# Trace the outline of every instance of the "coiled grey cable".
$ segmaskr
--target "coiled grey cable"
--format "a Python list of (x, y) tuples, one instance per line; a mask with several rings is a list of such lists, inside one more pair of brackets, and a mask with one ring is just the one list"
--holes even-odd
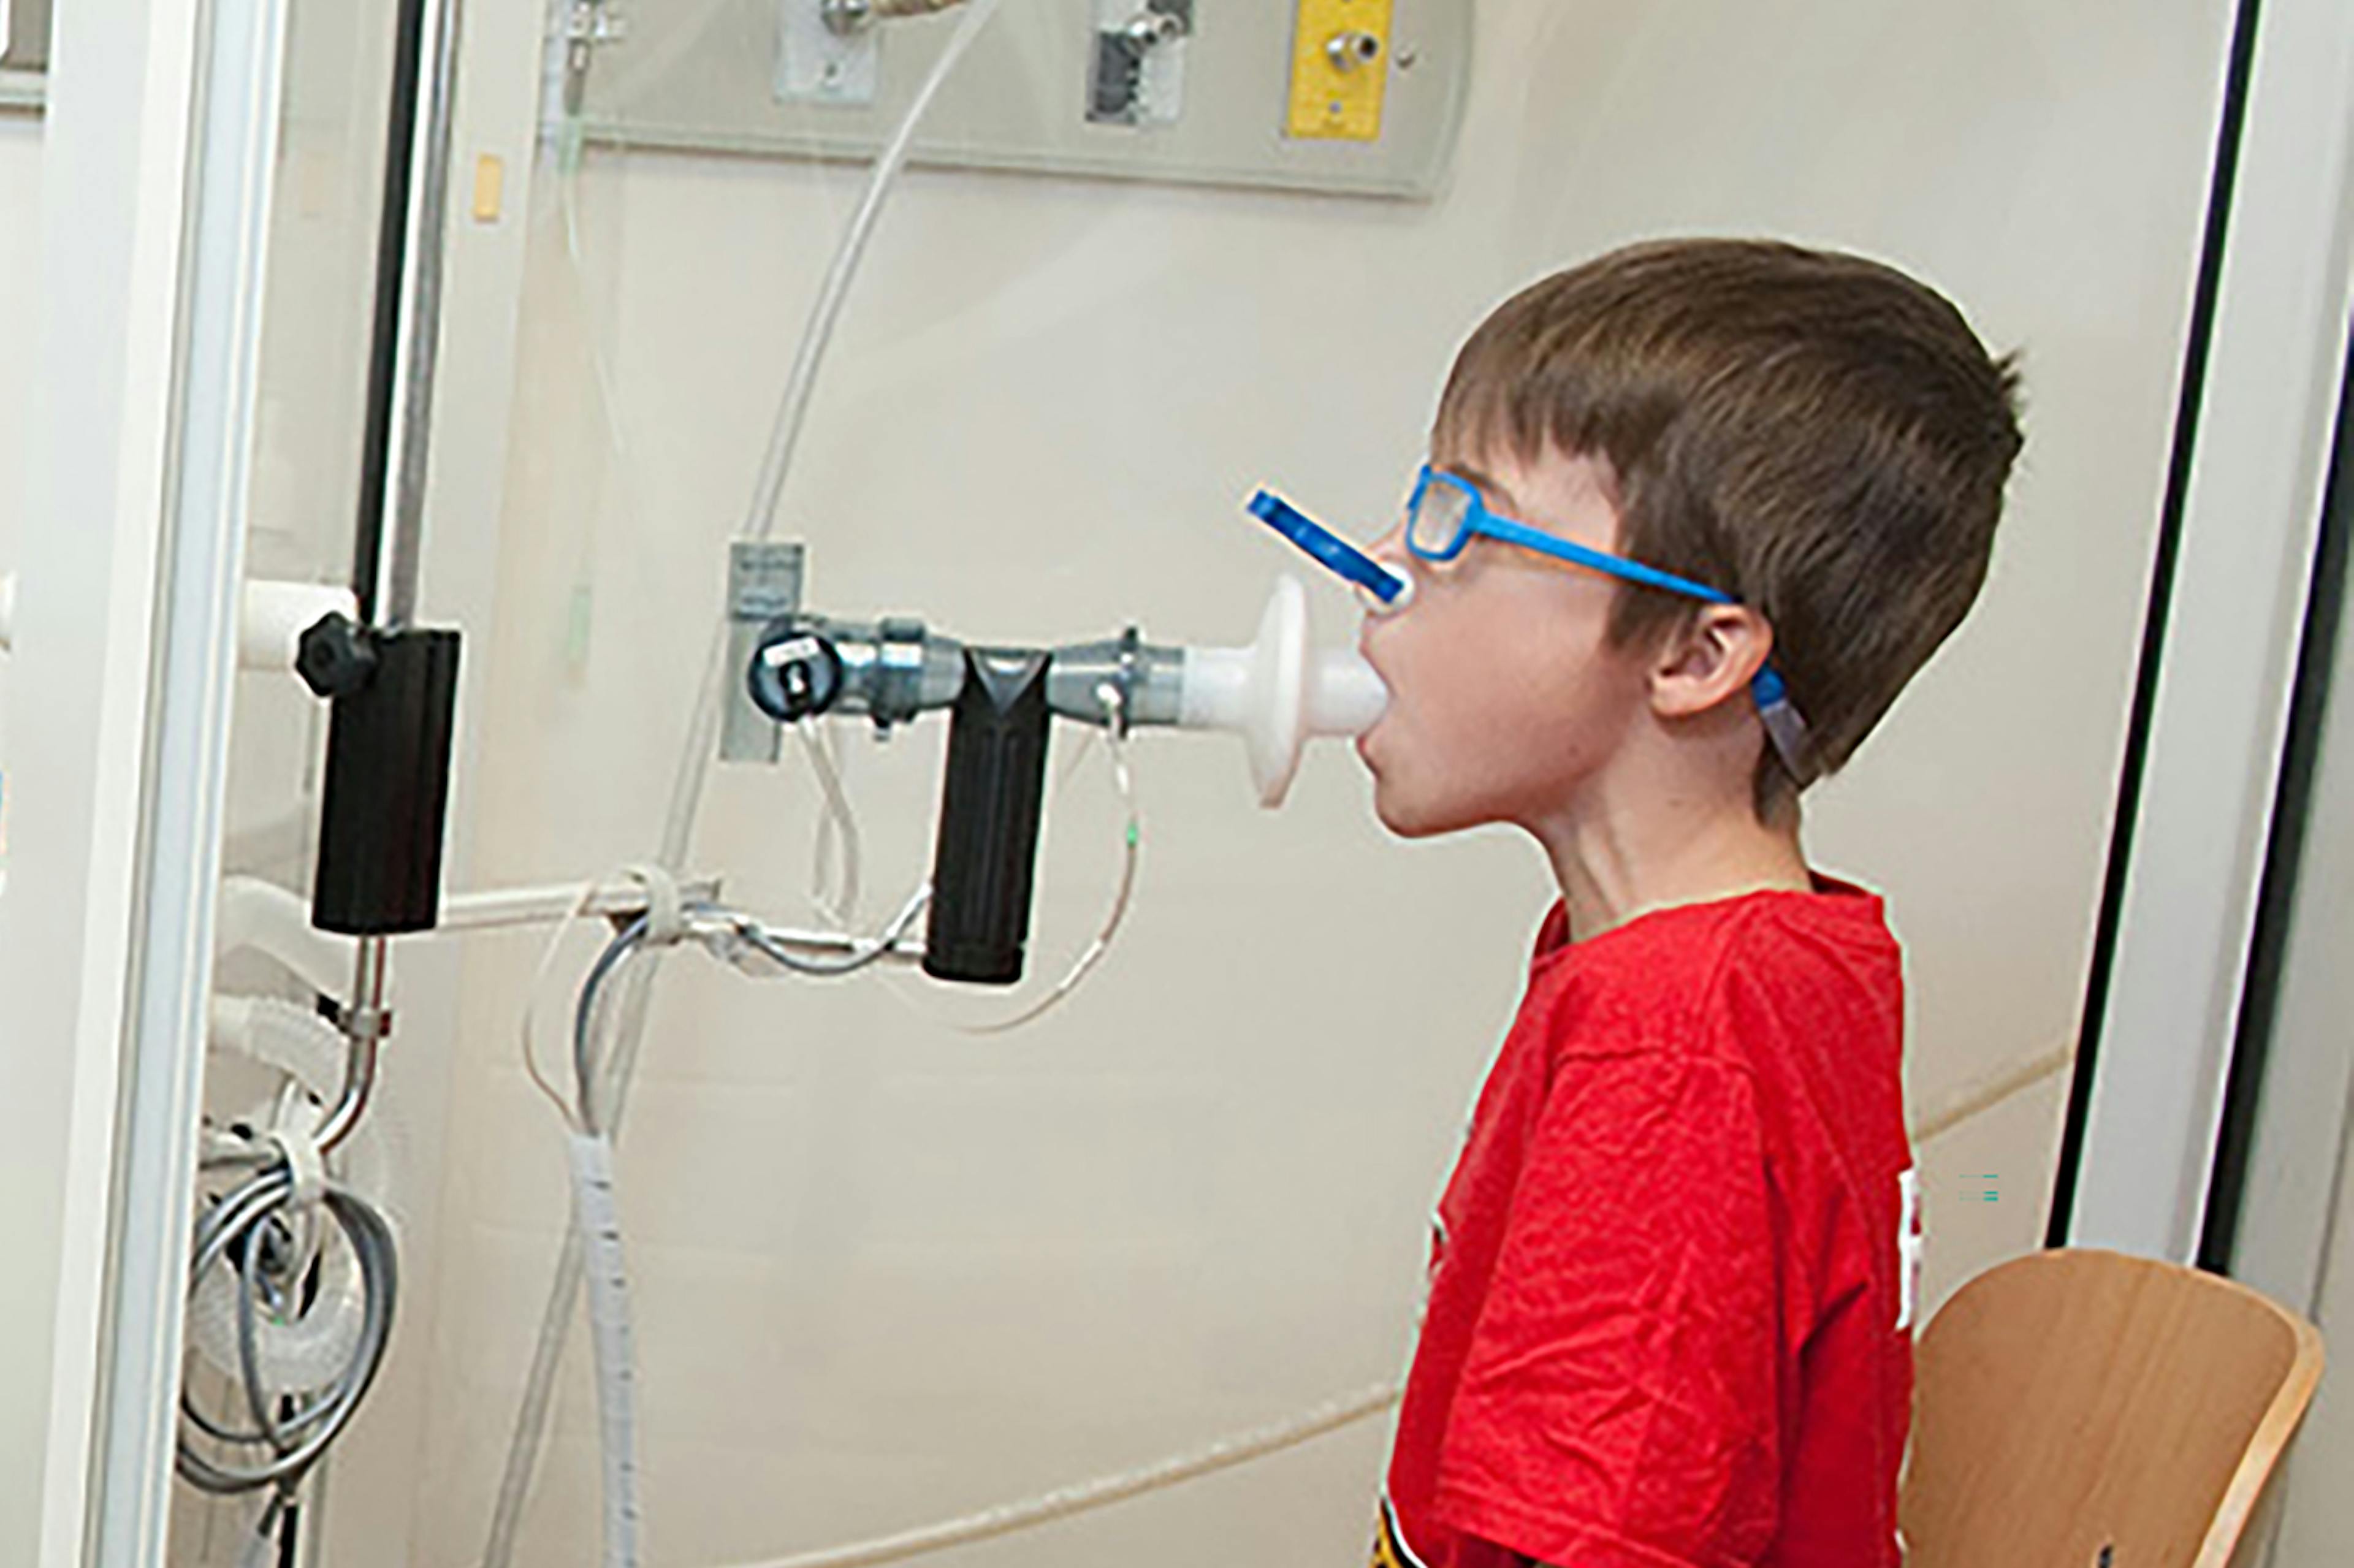
[[(298, 1197), (294, 1171), (282, 1160), (270, 1163), (230, 1190), (197, 1222), (189, 1281), (191, 1298), (211, 1269), (230, 1262), (235, 1269), (239, 1381), (252, 1427), (244, 1429), (206, 1414), (184, 1388), (181, 1407), (185, 1422), (217, 1448), (263, 1451), (264, 1457), (245, 1461), (210, 1455), (184, 1428), (175, 1461), (180, 1476), (205, 1491), (225, 1495), (272, 1487), (290, 1494), (348, 1425), (382, 1364), (388, 1341), (398, 1288), (398, 1252), (389, 1224), (373, 1203), (330, 1180), (320, 1193), (320, 1206), (334, 1219), (359, 1265), (364, 1307), (361, 1331), (350, 1359), (323, 1391), (272, 1390), (265, 1383), (259, 1348), (260, 1313), (282, 1310), (301, 1280), (271, 1278), (271, 1255), (285, 1253), (294, 1231), (290, 1220)], [(207, 1165), (258, 1163), (270, 1157), (259, 1151), (215, 1157)], [(281, 1415), (273, 1407), (281, 1396), (297, 1401), (292, 1414)]]

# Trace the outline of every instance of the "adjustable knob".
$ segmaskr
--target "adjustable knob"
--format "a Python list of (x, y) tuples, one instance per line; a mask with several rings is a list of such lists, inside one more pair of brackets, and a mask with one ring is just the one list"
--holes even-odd
[(792, 723), (830, 711), (843, 692), (844, 673), (843, 659), (830, 639), (787, 620), (773, 623), (756, 648), (747, 675), (750, 698), (762, 712), (779, 723)]
[(308, 628), (300, 638), (295, 663), (296, 671), (319, 698), (329, 699), (352, 694), (366, 685), (376, 668), (378, 657), (368, 630), (340, 613), (330, 613)]

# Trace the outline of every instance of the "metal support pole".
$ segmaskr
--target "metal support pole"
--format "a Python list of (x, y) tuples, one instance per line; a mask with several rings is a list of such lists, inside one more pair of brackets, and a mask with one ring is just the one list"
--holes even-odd
[[(457, 65), (462, 22), (462, 0), (400, 0), (397, 16), (353, 584), (364, 623), (379, 627), (403, 626), (413, 617), (417, 599), (440, 332)], [(417, 132), (421, 110), (425, 125), (421, 144)], [(428, 5), (431, 6), (431, 37), (427, 37)]]
[(434, 398), (439, 362), (457, 68), (461, 41), (462, 0), (438, 0), (432, 42), (416, 226), (416, 247), (408, 323), (398, 467), (394, 488), (391, 535), (384, 566), (379, 625), (400, 628), (413, 622), (417, 606)]

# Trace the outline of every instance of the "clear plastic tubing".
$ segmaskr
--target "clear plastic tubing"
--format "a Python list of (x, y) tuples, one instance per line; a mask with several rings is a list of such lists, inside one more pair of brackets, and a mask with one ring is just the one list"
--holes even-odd
[[(861, 202), (843, 234), (801, 338), (740, 536), (759, 540), (769, 538), (826, 351), (886, 198), (906, 166), (916, 133), (943, 85), (1002, 0), (971, 0), (872, 171)], [(485, 1568), (509, 1568), (525, 1498), (545, 1435), (557, 1371), (588, 1262), (580, 1227), (570, 1225), (552, 1287), (503, 1476), (483, 1560)], [(730, 672), (725, 668), (726, 627), (716, 623), (663, 827), (657, 862), (675, 871), (687, 861), (716, 746), (719, 716)], [(618, 1137), (642, 1037), (653, 962), (625, 981), (608, 1077), (609, 1136)]]

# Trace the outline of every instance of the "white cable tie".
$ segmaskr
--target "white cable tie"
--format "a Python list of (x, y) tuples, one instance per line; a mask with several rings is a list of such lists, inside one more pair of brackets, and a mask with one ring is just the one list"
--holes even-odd
[(282, 1125), (270, 1128), (266, 1137), (279, 1149), (293, 1179), (289, 1204), (294, 1211), (307, 1213), (315, 1207), (325, 1192), (328, 1177), (324, 1156), (311, 1127), (299, 1125)]
[(652, 947), (670, 947), (683, 941), (690, 933), (678, 881), (665, 867), (650, 863), (629, 867), (625, 874), (644, 888), (647, 897), (645, 942)]

